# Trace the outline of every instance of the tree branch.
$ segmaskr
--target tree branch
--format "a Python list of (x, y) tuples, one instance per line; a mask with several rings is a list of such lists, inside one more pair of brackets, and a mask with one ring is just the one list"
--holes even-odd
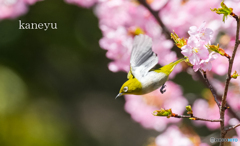
[[(229, 85), (231, 79), (231, 75), (232, 69), (233, 64), (237, 49), (239, 45), (239, 17), (238, 18), (235, 14), (236, 17), (233, 18), (235, 18), (237, 22), (236, 37), (234, 49), (232, 55), (232, 56), (229, 60), (229, 64), (227, 76), (225, 84), (224, 93), (222, 97), (222, 106), (220, 108), (220, 119), (222, 119), (221, 123), (220, 121), (221, 129), (221, 138), (224, 138), (227, 132), (224, 128), (224, 124), (225, 112), (226, 109), (224, 108), (226, 104), (226, 100), (228, 91)], [(221, 141), (220, 146), (222, 146), (225, 144), (222, 142)]]
[(219, 119), (206, 119), (193, 116), (189, 115), (181, 115), (175, 114), (173, 113), (171, 117), (180, 118), (189, 118), (187, 119), (191, 118), (191, 120), (207, 121), (210, 122), (220, 122), (223, 120)]
[(206, 72), (203, 72), (203, 77), (207, 85), (211, 91), (214, 97), (214, 99), (218, 106), (219, 109), (221, 105), (217, 98), (217, 94), (213, 87), (210, 83), (207, 77)]
[[(232, 116), (233, 117), (239, 120), (240, 122), (240, 117), (235, 113), (236, 112), (231, 109), (233, 108), (228, 108), (227, 104), (226, 106), (225, 104), (225, 109), (228, 109), (228, 111)], [(197, 71), (197, 74), (203, 83), (208, 87), (208, 86), (204, 78), (204, 77), (200, 71)], [(217, 96), (218, 101), (217, 99), (218, 102), (220, 100), (221, 102), (222, 97), (216, 94)], [(213, 94), (217, 92), (216, 91), (213, 87), (212, 89), (213, 91), (212, 92)], [(215, 100), (216, 102), (216, 99)]]
[[(159, 11), (154, 11), (146, 2), (146, 0), (139, 0), (137, 1), (145, 7), (145, 8), (149, 10), (149, 11), (153, 16), (158, 23), (161, 27), (162, 28), (162, 32), (165, 36), (165, 38), (170, 40), (173, 41), (171, 38), (171, 34), (167, 27), (165, 25), (162, 21), (159, 16)], [(176, 52), (178, 57), (181, 56), (182, 56), (181, 51), (175, 44), (172, 49), (172, 50)]]
[(148, 9), (151, 14), (152, 14), (159, 24), (161, 26), (163, 34), (165, 34), (166, 39), (171, 39), (170, 34), (171, 34), (164, 24), (160, 18), (158, 14), (160, 13), (157, 11), (155, 11), (152, 9), (151, 8), (147, 3), (146, 0), (138, 0), (138, 2), (144, 6), (144, 7)]
[(228, 108), (228, 111), (232, 116), (233, 117), (239, 120), (240, 122), (240, 117), (230, 108)]
[(238, 124), (237, 125), (226, 128), (225, 131), (227, 132), (236, 128), (239, 126), (240, 126), (240, 123)]

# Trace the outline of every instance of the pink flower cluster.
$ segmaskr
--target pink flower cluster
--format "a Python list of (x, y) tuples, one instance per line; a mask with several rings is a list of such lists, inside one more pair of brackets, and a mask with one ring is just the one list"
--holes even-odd
[[(96, 5), (95, 12), (99, 19), (99, 26), (103, 34), (103, 38), (99, 42), (101, 47), (107, 50), (107, 57), (113, 60), (109, 65), (109, 69), (114, 72), (120, 71), (124, 71), (128, 72), (130, 67), (129, 68), (129, 63), (132, 46), (132, 42), (135, 35), (142, 33), (146, 34), (153, 39), (153, 51), (158, 54), (159, 60), (160, 65), (166, 65), (166, 62), (169, 63), (177, 59), (175, 52), (171, 51), (173, 44), (170, 40), (166, 40), (166, 39), (161, 33), (161, 28), (153, 17), (146, 8), (139, 4), (131, 1), (123, 0), (116, 0), (114, 1), (110, 1), (100, 2)], [(171, 76), (172, 78), (176, 73), (181, 71), (181, 66), (177, 66), (173, 72)]]
[(171, 126), (167, 128), (165, 132), (160, 135), (156, 138), (155, 142), (157, 146), (191, 146), (195, 145), (202, 146), (209, 146), (209, 145), (205, 143), (201, 143), (199, 136), (197, 136), (191, 133), (187, 134), (182, 133), (182, 131), (176, 126)]
[(24, 14), (28, 11), (28, 6), (33, 4), (38, 1), (40, 0), (0, 0), (0, 20), (5, 19), (12, 19)]
[(211, 29), (207, 28), (206, 27), (206, 22), (203, 22), (201, 26), (198, 29), (196, 26), (192, 26), (190, 27), (188, 32), (190, 36), (187, 42), (187, 45), (183, 46), (181, 51), (184, 56), (188, 57), (189, 61), (193, 66), (194, 71), (196, 71), (201, 68), (201, 69), (205, 71), (207, 70), (211, 70), (212, 67), (211, 62), (212, 61), (216, 59), (219, 55), (217, 53), (213, 52), (209, 53), (209, 51), (206, 45), (210, 45), (210, 42), (213, 36), (213, 32)]
[[(225, 23), (222, 22), (222, 16), (215, 13), (210, 10), (210, 8), (219, 8), (221, 0), (215, 0), (207, 1), (209, 0), (196, 1), (190, 0), (192, 1), (185, 1), (173, 0), (166, 2), (163, 0), (155, 0), (149, 5), (156, 10), (160, 10), (159, 15), (165, 25), (170, 30), (174, 30), (179, 36), (187, 38), (188, 36), (186, 32), (189, 30), (189, 26), (199, 26), (202, 22), (206, 21), (208, 27), (212, 29), (214, 32), (213, 36), (211, 40), (215, 44), (219, 43), (221, 48), (223, 48), (230, 56), (232, 51), (235, 39), (235, 33), (236, 24), (235, 19), (229, 17)], [(223, 75), (227, 73), (228, 63), (227, 58), (219, 57), (215, 60), (214, 60), (216, 56), (214, 56), (213, 61), (208, 61), (213, 57), (209, 57), (209, 59), (204, 62), (211, 62), (212, 65), (201, 65), (207, 67), (203, 70), (207, 70), (212, 67), (211, 71), (218, 75)], [(239, 1), (223, 1), (227, 6), (232, 8), (236, 14), (240, 14), (240, 8)], [(196, 66), (196, 70), (202, 67), (200, 66)], [(239, 58), (235, 61), (238, 62)]]

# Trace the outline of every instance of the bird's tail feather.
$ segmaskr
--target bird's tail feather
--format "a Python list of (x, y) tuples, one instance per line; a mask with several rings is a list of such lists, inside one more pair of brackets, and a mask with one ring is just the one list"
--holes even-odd
[(163, 72), (167, 74), (168, 75), (172, 72), (176, 65), (183, 61), (184, 61), (188, 58), (185, 57), (183, 58), (182, 58), (173, 62), (169, 64), (164, 66), (157, 70), (157, 72)]

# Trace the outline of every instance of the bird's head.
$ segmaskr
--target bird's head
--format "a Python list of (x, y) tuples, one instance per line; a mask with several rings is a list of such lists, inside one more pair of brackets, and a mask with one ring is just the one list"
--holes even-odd
[(132, 78), (130, 79), (123, 84), (119, 92), (119, 93), (116, 97), (116, 98), (123, 95), (127, 94), (131, 94), (140, 95), (142, 92), (142, 86), (140, 82), (135, 78)]

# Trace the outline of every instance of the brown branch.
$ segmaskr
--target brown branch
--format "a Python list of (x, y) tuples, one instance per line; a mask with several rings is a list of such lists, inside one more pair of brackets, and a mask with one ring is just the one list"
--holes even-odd
[(236, 128), (239, 126), (240, 126), (240, 122), (239, 124), (226, 128), (225, 131), (227, 132)]
[[(228, 109), (228, 111), (232, 116), (233, 117), (239, 120), (240, 122), (240, 117), (235, 113), (236, 112), (231, 109), (233, 108), (231, 108), (227, 105), (225, 105), (225, 109)], [(208, 87), (208, 86), (204, 78), (204, 77), (200, 71), (198, 71), (196, 72), (202, 82)], [(221, 102), (222, 97), (216, 94), (217, 96), (218, 101), (217, 99), (218, 102), (220, 100)], [(214, 88), (212, 88), (213, 92), (212, 91), (213, 94), (217, 92), (216, 91)], [(215, 100), (216, 102), (216, 99)]]
[(192, 115), (184, 115), (172, 114), (171, 118), (172, 117), (179, 118), (189, 118), (187, 119), (191, 118), (191, 120), (207, 121), (210, 122), (220, 122), (223, 120), (219, 119), (207, 119), (196, 117)]
[(207, 77), (206, 72), (203, 72), (203, 77), (207, 85), (211, 91), (214, 97), (214, 99), (218, 106), (219, 109), (221, 105), (217, 98), (217, 94), (213, 87), (210, 83)]
[[(224, 108), (226, 104), (226, 100), (228, 91), (229, 85), (231, 79), (231, 75), (232, 69), (233, 64), (237, 49), (239, 45), (239, 19), (236, 15), (236, 17), (233, 18), (235, 18), (237, 22), (236, 37), (234, 49), (232, 55), (232, 56), (229, 60), (229, 64), (227, 76), (225, 84), (224, 93), (222, 97), (222, 106), (220, 108), (220, 119), (222, 119), (221, 123), (220, 121), (221, 131), (221, 138), (224, 138), (227, 132), (224, 128), (224, 124), (225, 112), (226, 109)], [(221, 141), (220, 146), (222, 146), (225, 144), (222, 142)]]
[(143, 6), (149, 10), (149, 11), (154, 17), (161, 27), (162, 29), (162, 31), (165, 35), (166, 39), (171, 39), (169, 30), (168, 30), (160, 18), (158, 14), (160, 13), (157, 11), (155, 11), (152, 9), (151, 8), (147, 3), (146, 0), (138, 0), (139, 3), (143, 5)]

